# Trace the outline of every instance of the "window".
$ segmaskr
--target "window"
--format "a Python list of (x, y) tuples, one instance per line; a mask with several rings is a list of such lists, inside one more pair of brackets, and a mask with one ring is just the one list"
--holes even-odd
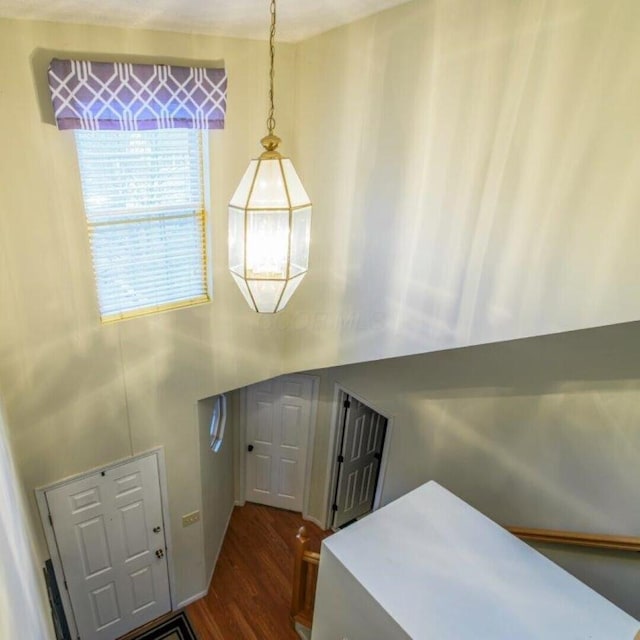
[(147, 313), (196, 304), (209, 300), (206, 252), (206, 220), (204, 202), (204, 185), (203, 132), (193, 129), (157, 129), (142, 131), (102, 131), (76, 130), (76, 139), (85, 207), (101, 316), (104, 322)]
[(220, 450), (224, 437), (227, 413), (227, 400), (225, 394), (220, 394), (215, 400), (212, 415), (210, 430), (210, 447), (213, 452), (216, 453)]

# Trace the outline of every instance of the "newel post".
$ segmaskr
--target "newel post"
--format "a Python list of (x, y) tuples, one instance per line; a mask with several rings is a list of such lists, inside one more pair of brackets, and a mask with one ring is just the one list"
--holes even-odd
[(305, 592), (307, 580), (307, 563), (304, 562), (303, 557), (309, 542), (305, 526), (301, 526), (296, 537), (296, 544), (294, 560), (293, 589), (292, 595), (291, 614), (292, 621), (298, 613), (304, 609), (305, 597)]

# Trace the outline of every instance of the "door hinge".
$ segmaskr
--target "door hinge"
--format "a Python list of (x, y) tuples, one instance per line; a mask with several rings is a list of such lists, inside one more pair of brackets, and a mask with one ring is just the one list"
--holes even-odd
[(338, 455), (337, 460), (338, 463), (343, 463), (344, 461), (344, 456), (342, 455)]
[(69, 590), (68, 587), (67, 581), (66, 580), (62, 581), (64, 582), (64, 586), (67, 591)]
[(337, 504), (333, 504), (332, 507), (332, 511), (334, 512), (338, 511), (338, 506)]
[(350, 399), (345, 399), (343, 405), (344, 408), (350, 408), (351, 404), (349, 400)]
[(48, 517), (48, 519), (50, 523), (51, 527), (53, 527), (53, 520), (51, 515), (49, 512)]

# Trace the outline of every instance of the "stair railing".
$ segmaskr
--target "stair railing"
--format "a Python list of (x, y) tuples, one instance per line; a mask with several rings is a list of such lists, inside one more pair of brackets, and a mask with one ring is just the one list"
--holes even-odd
[[(312, 623), (320, 554), (308, 550), (309, 538), (306, 532), (306, 528), (301, 526), (296, 537), (291, 615), (292, 624), (299, 623), (306, 627), (311, 628)], [(640, 538), (636, 537), (607, 535), (543, 529), (537, 529), (511, 526), (505, 528), (514, 535), (524, 540), (538, 542), (636, 553), (640, 553)]]
[(320, 555), (321, 554), (308, 550), (309, 540), (305, 527), (301, 526), (296, 537), (296, 544), (294, 560), (294, 569), (291, 614), (292, 624), (298, 623), (311, 629)]

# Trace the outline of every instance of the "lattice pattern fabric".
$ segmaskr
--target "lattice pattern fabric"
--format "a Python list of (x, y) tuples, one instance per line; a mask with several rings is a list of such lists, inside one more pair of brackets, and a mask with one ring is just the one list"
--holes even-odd
[(59, 129), (122, 130), (138, 130), (180, 128), (219, 129), (224, 127), (226, 100), (227, 77), (224, 69), (192, 68), (180, 66), (97, 62), (53, 59), (49, 67), (48, 77), (56, 121)]

